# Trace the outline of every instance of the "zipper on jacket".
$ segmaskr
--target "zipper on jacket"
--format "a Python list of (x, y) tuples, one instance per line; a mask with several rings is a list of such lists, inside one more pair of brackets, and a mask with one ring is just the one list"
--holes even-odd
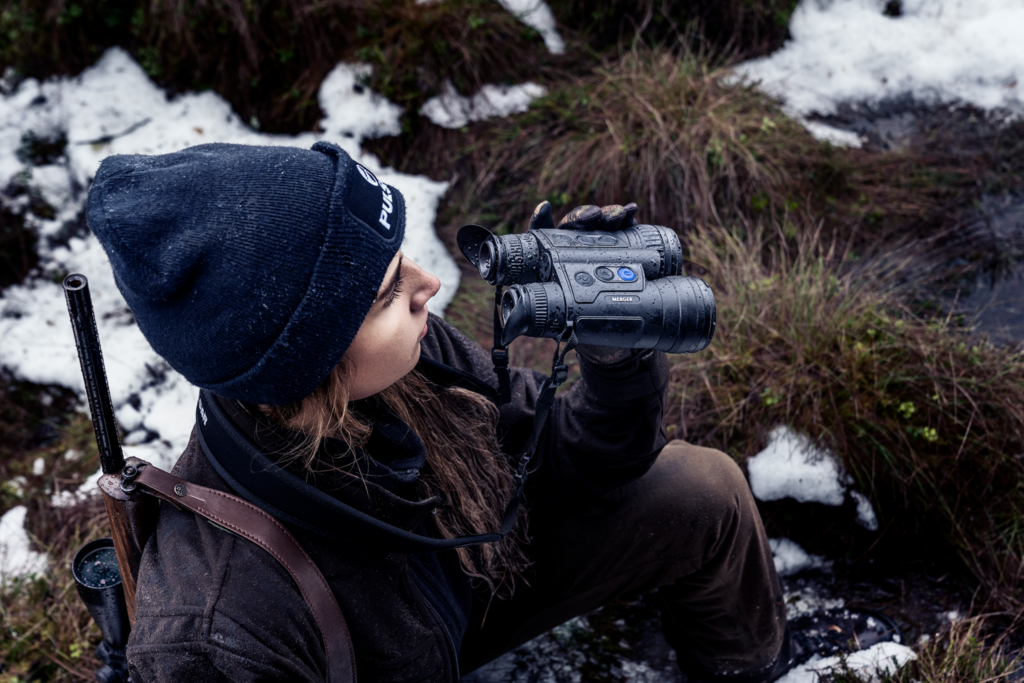
[(426, 606), (435, 619), (442, 631), (446, 641), (454, 669), (455, 676), (454, 680), (460, 682), (461, 678), (458, 661), (458, 654), (455, 649), (454, 640), (449, 630), (435, 608), (426, 598), (414, 579), (410, 576), (410, 582), (413, 587), (416, 594)]

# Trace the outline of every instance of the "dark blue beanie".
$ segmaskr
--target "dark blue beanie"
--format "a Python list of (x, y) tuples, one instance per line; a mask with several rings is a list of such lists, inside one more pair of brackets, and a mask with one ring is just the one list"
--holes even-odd
[(405, 227), (405, 201), (398, 190), (384, 184), (336, 145), (320, 141), (310, 150), (211, 143), (160, 156), (125, 155), (109, 157), (102, 162), (88, 197), (87, 219), (111, 259), (115, 278), (142, 331), (155, 350), (191, 383), (223, 396), (259, 404), (284, 405), (307, 397), (327, 376), (346, 351), (373, 302), (389, 264), (402, 243)]

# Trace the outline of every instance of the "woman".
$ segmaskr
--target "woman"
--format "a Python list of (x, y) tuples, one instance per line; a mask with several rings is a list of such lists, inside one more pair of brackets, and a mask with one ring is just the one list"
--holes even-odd
[[(285, 522), (325, 576), (349, 624), (360, 681), (450, 681), (571, 617), (621, 595), (659, 590), (666, 636), (678, 652), (680, 665), (694, 680), (769, 681), (794, 662), (779, 585), (761, 522), (742, 473), (728, 456), (677, 441), (667, 445), (662, 417), (669, 369), (663, 352), (579, 347), (581, 380), (557, 399), (537, 449), (525, 503), (513, 532), (499, 542), (466, 544), (458, 538), (495, 532), (514, 487), (509, 462), (520, 455), (530, 435), (542, 374), (513, 369), (511, 402), (498, 407), (490, 356), (427, 309), (440, 282), (399, 251), (405, 228), (405, 199), (332, 144), (318, 143), (310, 150), (214, 144), (156, 157), (124, 156), (104, 160), (91, 190), (87, 219), (109, 254), (119, 287), (151, 345), (202, 392), (192, 439), (173, 472), (192, 483), (235, 493)], [(180, 680), (323, 681), (326, 663), (317, 623), (283, 566), (256, 545), (185, 511), (164, 504), (139, 572), (136, 621), (127, 654), (135, 683)], [(578, 208), (563, 221), (566, 227), (616, 227), (636, 212), (632, 207)]]

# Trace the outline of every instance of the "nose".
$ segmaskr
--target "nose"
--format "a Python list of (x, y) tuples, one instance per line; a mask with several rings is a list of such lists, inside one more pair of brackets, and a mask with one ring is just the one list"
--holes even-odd
[(440, 281), (436, 276), (430, 273), (417, 264), (415, 264), (416, 276), (416, 286), (411, 299), (411, 304), (412, 310), (416, 311), (424, 307), (431, 298), (436, 295), (440, 288)]

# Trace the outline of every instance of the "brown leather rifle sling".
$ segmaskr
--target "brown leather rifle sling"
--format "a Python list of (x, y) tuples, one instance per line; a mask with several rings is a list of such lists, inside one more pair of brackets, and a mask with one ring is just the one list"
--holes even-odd
[(217, 525), (258, 545), (269, 553), (288, 571), (313, 614), (322, 636), (328, 668), (327, 683), (356, 683), (356, 668), (353, 646), (345, 618), (326, 580), (313, 561), (292, 534), (274, 517), (249, 502), (230, 494), (188, 482), (136, 458), (127, 458), (121, 486), (130, 495), (140, 490), (163, 500), (179, 508), (188, 510), (209, 520)]

